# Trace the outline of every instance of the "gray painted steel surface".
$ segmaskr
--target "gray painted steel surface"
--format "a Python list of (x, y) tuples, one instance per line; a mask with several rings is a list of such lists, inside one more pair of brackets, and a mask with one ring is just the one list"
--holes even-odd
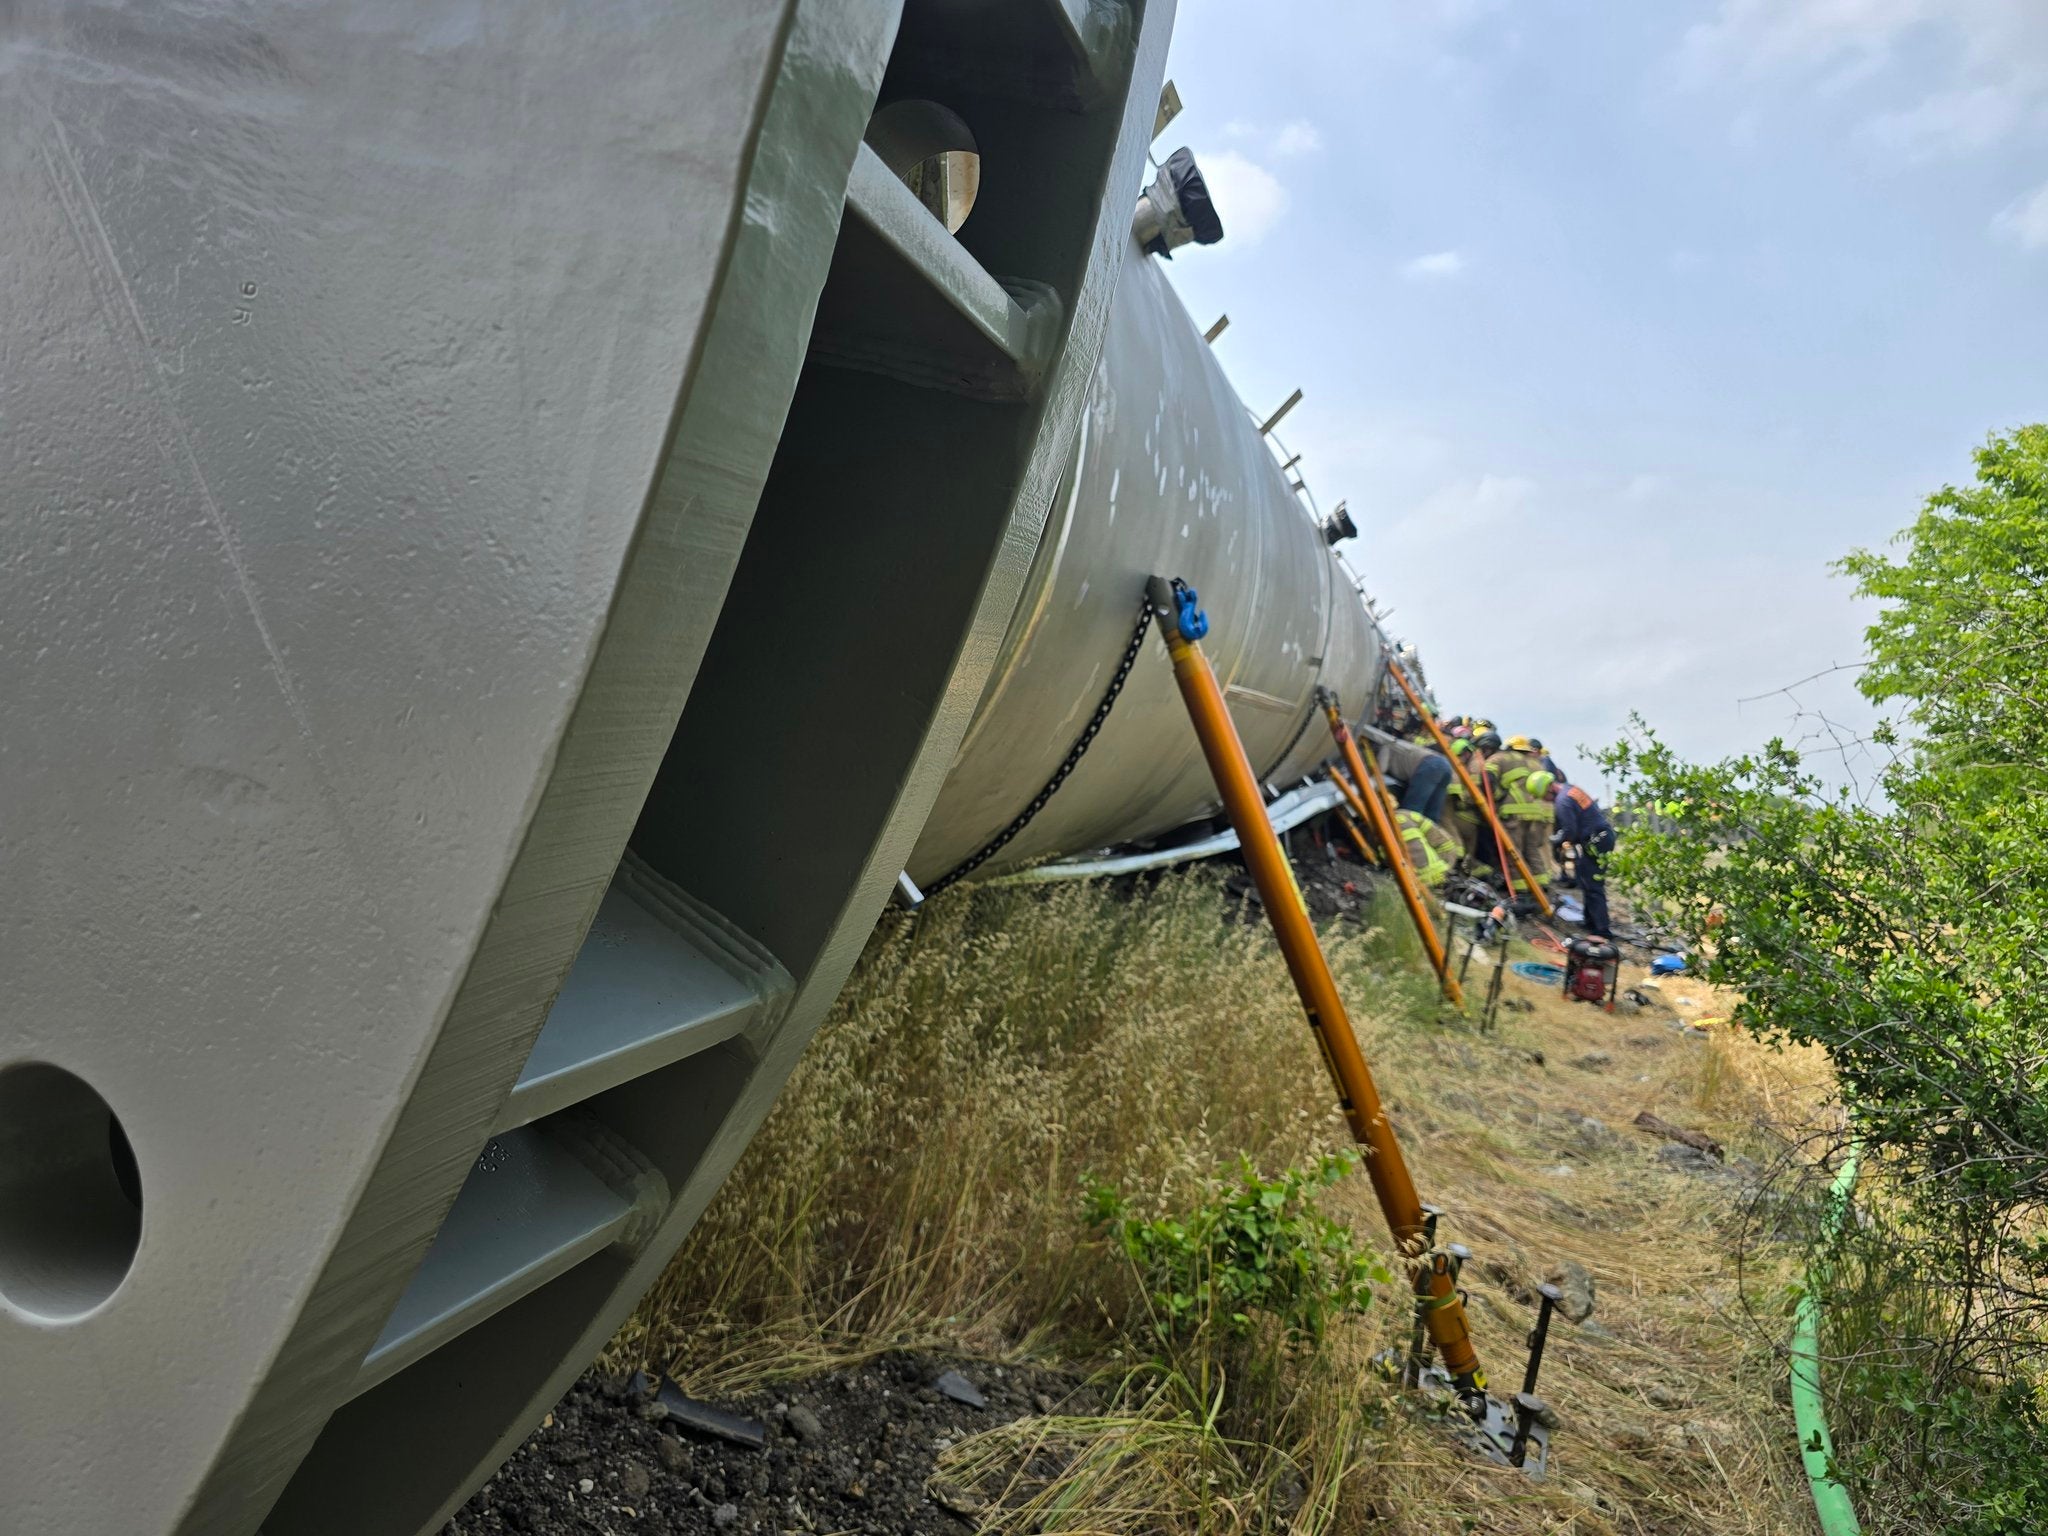
[[(1170, 0), (816, 0), (614, 3), (31, 4), (0, 20), (1, 421), (0, 667), (6, 1010), (0, 1027), (0, 1529), (52, 1536), (398, 1536), (434, 1530), (545, 1411), (650, 1283), (741, 1151), (851, 965), (953, 760), (1024, 581), (1096, 360), (1162, 72)], [(941, 100), (971, 126), (991, 174), (957, 242), (858, 158), (877, 99)], [(832, 816), (740, 825), (730, 806), (791, 800), (814, 784), (821, 731), (843, 748)]]
[[(1285, 789), (1329, 754), (1329, 733), (1311, 715), (1316, 684), (1336, 688), (1349, 713), (1363, 707), (1377, 679), (1379, 644), (1367, 612), (1169, 284), (1163, 266), (1128, 242), (1122, 275), (1076, 449), (1021, 603), (968, 736), (909, 866), (914, 880), (931, 881), (977, 850), (1026, 806), (1060, 762), (1102, 696), (1130, 634), (1145, 579), (1155, 573), (1183, 576), (1197, 588), (1214, 627), (1206, 645), (1254, 766), (1269, 784)], [(1153, 837), (1217, 812), (1220, 803), (1185, 714), (1162, 642), (1150, 637), (1106, 726), (1058, 794), (1023, 833), (982, 869), (990, 875), (1036, 858)]]
[[(0, 1319), (0, 1498), (13, 1529), (70, 1532), (250, 1529), (351, 1379), (472, 1162), (614, 861), (665, 733), (604, 721), (607, 621), (631, 577), (649, 491), (718, 286), (787, 7), (702, 5), (686, 29), (667, 5), (621, 6), (595, 27), (538, 4), (474, 9), (404, 3), (317, 7), (19, 7), (0, 55), (0, 204), (9, 209), (0, 326), (9, 343), (0, 470), (11, 548), (4, 569), (8, 989), (0, 1061), (52, 1060), (94, 1084), (127, 1128), (145, 1197), (140, 1249), (125, 1283), (92, 1315), (58, 1324), (9, 1303)], [(716, 605), (717, 582), (661, 628), (677, 660), (631, 686), (680, 695)], [(579, 729), (635, 733), (598, 780), (569, 784)], [(676, 530), (709, 570), (736, 552), (737, 533), (695, 521)]]

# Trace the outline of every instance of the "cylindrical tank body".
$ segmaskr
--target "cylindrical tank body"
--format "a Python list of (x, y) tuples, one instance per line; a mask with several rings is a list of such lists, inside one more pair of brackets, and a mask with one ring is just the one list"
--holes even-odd
[[(1159, 267), (1133, 245), (1127, 255), (1074, 456), (1049, 516), (1031, 575), (970, 729), (911, 862), (912, 878), (932, 881), (983, 846), (1025, 808), (1057, 767), (1102, 698), (1130, 637), (1148, 575), (1182, 576), (1197, 588), (1213, 627), (1206, 645), (1254, 766), (1268, 784), (1284, 788), (1320, 762), (1331, 746), (1312, 701), (1318, 682), (1337, 690), (1349, 716), (1361, 710), (1377, 676), (1379, 644), (1365, 608)], [(1110, 719), (1064, 787), (1020, 835), (977, 873), (992, 873), (1040, 858), (1150, 838), (1216, 813), (1219, 801), (1177, 694), (1162, 644), (1149, 637)]]

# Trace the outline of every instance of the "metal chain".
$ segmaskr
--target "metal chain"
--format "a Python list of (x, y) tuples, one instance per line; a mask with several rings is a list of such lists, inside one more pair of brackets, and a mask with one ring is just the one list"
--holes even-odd
[(1088, 722), (1056, 770), (1024, 810), (984, 847), (924, 889), (927, 896), (938, 893), (970, 874), (1020, 834), (1055, 795), (1087, 751), (1107, 719), (1140, 652), (1155, 614), (1149, 598), (1141, 600), (1141, 613), (1110, 684)]

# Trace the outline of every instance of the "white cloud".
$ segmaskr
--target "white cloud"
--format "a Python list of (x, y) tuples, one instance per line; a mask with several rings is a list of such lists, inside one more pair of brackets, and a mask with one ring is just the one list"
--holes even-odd
[(1276, 156), (1287, 157), (1320, 151), (1323, 145), (1321, 133), (1314, 124), (1304, 119), (1294, 119), (1282, 125), (1273, 138), (1272, 151)]
[[(1814, 720), (1793, 718), (1799, 705), (1863, 727), (1874, 715), (1846, 674), (1801, 690), (1798, 702), (1773, 698), (1745, 706), (1738, 700), (1858, 655), (1867, 614), (1819, 561), (1748, 552), (1699, 537), (1709, 520), (1677, 486), (1650, 475), (1605, 483), (1547, 484), (1516, 474), (1484, 473), (1449, 480), (1392, 517), (1360, 518), (1364, 531), (1351, 556), (1374, 596), (1393, 610), (1393, 632), (1416, 642), (1445, 708), (1487, 714), (1509, 730), (1539, 733), (1576, 777), (1598, 777), (1580, 749), (1615, 740), (1637, 710), (1683, 753), (1709, 757), (1752, 747), (1776, 733), (1797, 741), (1816, 731)], [(1579, 586), (1533, 579), (1476, 623), (1446, 602), (1476, 556), (1550, 566), (1552, 546), (1563, 530), (1602, 549), (1599, 602), (1586, 602)], [(1558, 625), (1555, 664), (1533, 664), (1517, 624)], [(1814, 769), (1831, 778), (1838, 765), (1817, 757)]]
[(1394, 523), (1388, 536), (1393, 544), (1407, 552), (1446, 551), (1454, 546), (1449, 541), (1500, 535), (1531, 518), (1538, 498), (1538, 484), (1525, 476), (1487, 473), (1446, 483), (1422, 499)]
[(1287, 158), (1318, 152), (1325, 146), (1319, 127), (1306, 119), (1296, 117), (1276, 126), (1240, 119), (1231, 119), (1223, 125), (1222, 134), (1226, 139), (1250, 143), (1262, 153), (1275, 158)]
[(1286, 213), (1290, 196), (1280, 181), (1264, 167), (1233, 149), (1203, 157), (1200, 165), (1225, 229), (1226, 238), (1222, 249), (1229, 249), (1233, 241), (1240, 247), (1257, 244)]
[(1881, 113), (1864, 123), (1861, 134), (1878, 148), (1910, 162), (1921, 162), (1946, 155), (1971, 153), (1997, 143), (2018, 127), (2028, 114), (2029, 106), (2018, 89), (1986, 84), (1969, 88), (1935, 92), (1909, 110)]
[(1994, 231), (2018, 242), (2023, 248), (2031, 250), (2048, 248), (2048, 182), (2016, 199), (1999, 213), (1993, 221)]
[(2048, 113), (2048, 6), (2037, 0), (1721, 0), (1714, 18), (1688, 29), (1678, 55), (1680, 76), (1694, 86), (1737, 84), (1752, 92), (1775, 86), (1803, 96), (1847, 96), (1870, 82), (1906, 76), (1922, 94), (1912, 106), (1881, 110), (1865, 117), (1858, 134), (1879, 151), (1908, 163), (1980, 151), (2006, 140), (2026, 123)]
[(1341, 487), (1375, 487), (1379, 496), (1405, 497), (1419, 487), (1441, 482), (1452, 453), (1452, 444), (1421, 418), (1392, 416), (1377, 408), (1371, 411), (1339, 410), (1325, 416), (1338, 426), (1310, 463), (1317, 483)]
[(1412, 281), (1427, 281), (1451, 278), (1463, 273), (1468, 264), (1461, 252), (1453, 249), (1421, 255), (1406, 262), (1399, 268), (1401, 276)]
[(1840, 70), (1881, 66), (1898, 34), (1918, 21), (1941, 0), (1723, 0), (1715, 19), (1689, 27), (1682, 43), (1681, 62), (1697, 81), (1730, 74), (1753, 77), (1780, 71), (1829, 72), (1840, 81)]

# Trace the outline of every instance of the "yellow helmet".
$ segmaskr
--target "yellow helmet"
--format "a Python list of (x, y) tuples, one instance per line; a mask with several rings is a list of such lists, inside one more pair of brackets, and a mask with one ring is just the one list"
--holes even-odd
[(1516, 735), (1508, 739), (1507, 745), (1508, 749), (1514, 751), (1526, 752), (1532, 750), (1532, 744), (1530, 738), (1526, 735)]

